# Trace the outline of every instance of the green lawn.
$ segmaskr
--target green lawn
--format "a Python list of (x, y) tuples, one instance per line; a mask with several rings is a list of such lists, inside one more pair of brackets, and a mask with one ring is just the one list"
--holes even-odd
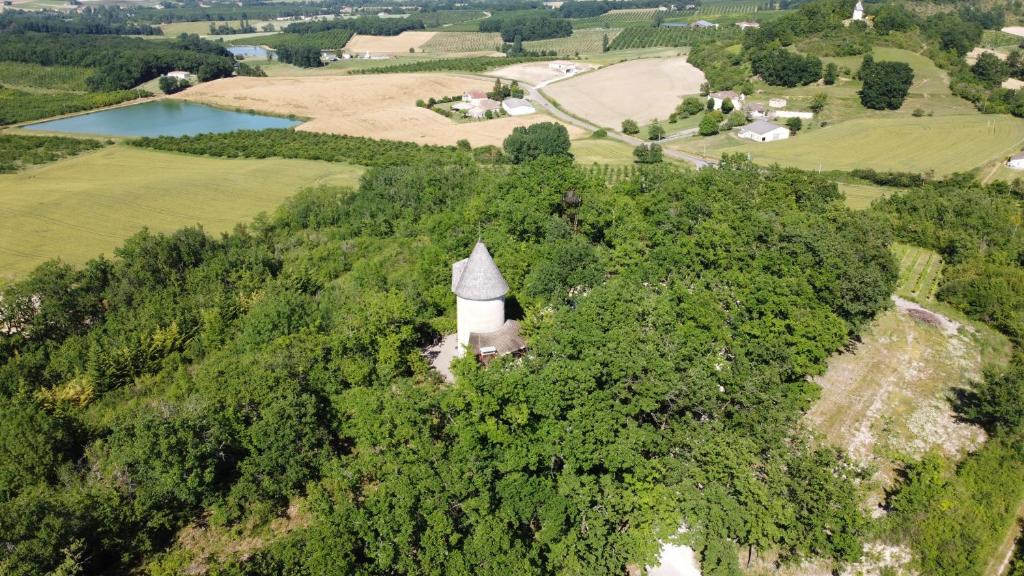
[(749, 154), (754, 161), (763, 164), (775, 163), (807, 169), (840, 170), (869, 167), (880, 170), (920, 172), (933, 172), (938, 176), (971, 170), (1014, 153), (1024, 144), (1024, 120), (1005, 115), (966, 114), (958, 116), (913, 117), (895, 116), (887, 118), (869, 117), (850, 120), (831, 126), (805, 131), (787, 140), (769, 143), (757, 143), (739, 139), (730, 133), (704, 139), (698, 137), (673, 142), (670, 146), (699, 153), (704, 151), (713, 156), (735, 152)]
[(839, 188), (844, 195), (846, 206), (852, 209), (859, 210), (867, 209), (875, 199), (889, 196), (900, 189), (869, 184), (855, 184), (843, 182), (838, 182)]
[(632, 165), (634, 160), (633, 153), (633, 148), (626, 144), (609, 138), (591, 138), (571, 141), (571, 152), (575, 157), (577, 163), (586, 166), (596, 163), (616, 166), (625, 165)]
[(77, 265), (102, 253), (109, 255), (126, 238), (145, 226), (157, 231), (172, 231), (186, 225), (202, 224), (209, 233), (225, 231), (263, 211), (271, 211), (302, 187), (321, 184), (356, 185), (363, 169), (351, 165), (313, 161), (277, 159), (220, 159), (138, 149), (119, 144), (90, 153), (0, 177), (0, 211), (5, 223), (0, 229), (0, 283), (20, 277), (45, 260), (57, 257)]

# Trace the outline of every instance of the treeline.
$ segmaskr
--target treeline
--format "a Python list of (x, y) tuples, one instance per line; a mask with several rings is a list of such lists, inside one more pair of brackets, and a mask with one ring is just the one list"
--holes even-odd
[(103, 107), (152, 95), (144, 90), (127, 90), (104, 92), (80, 93), (69, 92), (51, 93), (29, 92), (0, 86), (0, 125), (12, 124)]
[(101, 7), (87, 7), (78, 12), (70, 14), (59, 11), (30, 11), (6, 10), (0, 13), (0, 32), (32, 32), (74, 34), (124, 35), (162, 35), (162, 31), (159, 27), (133, 22), (127, 13), (117, 8)]
[(234, 3), (218, 2), (207, 5), (183, 3), (160, 9), (141, 6), (132, 6), (131, 11), (140, 21), (156, 23), (190, 22), (195, 21), (229, 21), (242, 19), (265, 20), (274, 20), (278, 18), (310, 17), (337, 14), (340, 3), (325, 2), (319, 3), (294, 2), (266, 3), (244, 3), (240, 6)]
[(887, 218), (902, 241), (935, 250), (941, 254), (946, 262), (937, 296), (973, 317), (991, 325), (1010, 336), (1020, 345), (1024, 342), (1024, 237), (1017, 231), (1024, 215), (1021, 205), (1022, 191), (1019, 187), (998, 183), (983, 186), (966, 177), (959, 177), (932, 183), (907, 193), (892, 196), (877, 203), (873, 209)]
[(170, 42), (159, 42), (127, 37), (25, 32), (21, 33), (0, 34), (0, 60), (5, 60), (46, 65), (64, 65), (88, 67), (95, 69), (86, 81), (90, 89), (96, 91), (108, 91), (128, 89), (173, 70), (185, 70), (196, 74), (201, 81), (231, 76), (236, 62), (221, 44), (200, 39), (197, 35), (182, 35)]
[(494, 16), (480, 21), (479, 32), (499, 32), (503, 41), (509, 43), (572, 36), (572, 24), (567, 20), (556, 18), (551, 14), (547, 13), (533, 15), (511, 16)]
[[(812, 555), (844, 561), (857, 558), (867, 522), (859, 507), (858, 472), (840, 455), (795, 432), (817, 390), (807, 376), (825, 371), (827, 358), (887, 303), (897, 275), (886, 231), (865, 215), (844, 209), (835, 183), (814, 174), (725, 158), (717, 171), (647, 170), (613, 187), (568, 161), (548, 158), (499, 168), (437, 163), (428, 148), (421, 163), (370, 168), (356, 190), (324, 188), (303, 191), (273, 215), (214, 239), (193, 228), (166, 235), (141, 232), (114, 252), (76, 268), (52, 261), (2, 292), (0, 316), (0, 570), (13, 576), (48, 573), (185, 572), (198, 558), (175, 542), (179, 528), (200, 520), (219, 534), (244, 534), (283, 513), (300, 496), (303, 521), (286, 535), (235, 558), (204, 557), (212, 575), (328, 574), (332, 573), (615, 574), (656, 561), (659, 542), (685, 524), (708, 576), (739, 574), (738, 548), (772, 549), (784, 560)], [(449, 269), (482, 237), (509, 282), (531, 350), (527, 357), (479, 366), (471, 359), (456, 361), (457, 385), (443, 384), (421, 356), (422, 347), (455, 328)]]
[(418, 18), (380, 18), (376, 16), (364, 16), (352, 19), (344, 19), (322, 20), (289, 24), (283, 31), (298, 34), (308, 34), (333, 30), (348, 30), (356, 34), (387, 36), (395, 36), (405, 31), (416, 30), (421, 30), (425, 27), (423, 21)]
[(15, 172), (27, 166), (48, 163), (86, 151), (100, 148), (104, 145), (97, 140), (60, 137), (28, 136), (0, 134), (0, 173), (6, 173)]
[(353, 70), (351, 74), (372, 74), (395, 73), (427, 72), (434, 71), (454, 71), (481, 72), (513, 64), (550, 60), (552, 57), (499, 57), (479, 56), (477, 57), (449, 58), (405, 63)]
[(274, 157), (345, 162), (367, 166), (403, 165), (415, 162), (427, 162), (443, 165), (465, 163), (473, 159), (470, 155), (453, 147), (427, 146), (412, 143), (281, 129), (200, 134), (195, 136), (142, 138), (130, 141), (133, 146), (194, 154), (233, 158), (265, 158)]
[(302, 34), (292, 33), (281, 33), (261, 38), (261, 43), (276, 50), (276, 59), (282, 62), (308, 68), (323, 66), (321, 50), (337, 50), (343, 48), (354, 34), (351, 30), (339, 29), (329, 30)]
[(850, 171), (850, 175), (856, 178), (868, 181), (879, 185), (886, 186), (910, 188), (924, 186), (925, 179), (921, 174), (908, 172), (877, 171), (873, 169), (855, 169)]

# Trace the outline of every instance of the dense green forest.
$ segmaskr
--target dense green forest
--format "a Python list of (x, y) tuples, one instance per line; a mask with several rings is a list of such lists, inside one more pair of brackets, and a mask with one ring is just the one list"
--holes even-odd
[[(475, 574), (622, 573), (627, 564), (651, 562), (662, 539), (685, 523), (707, 574), (737, 574), (737, 547), (774, 548), (788, 558), (812, 555), (852, 561), (865, 529), (856, 480), (862, 474), (833, 450), (813, 447), (797, 422), (817, 392), (805, 375), (823, 372), (826, 359), (887, 304), (896, 276), (884, 226), (844, 208), (835, 184), (812, 174), (781, 168), (761, 169), (740, 158), (726, 158), (720, 170), (650, 169), (614, 186), (565, 160), (545, 158), (519, 165), (482, 165), (409, 152), (403, 164), (371, 168), (357, 190), (323, 188), (304, 191), (272, 215), (215, 239), (192, 227), (167, 236), (143, 232), (126, 241), (111, 260), (99, 258), (80, 268), (50, 262), (2, 293), (0, 315), (0, 572), (16, 575), (80, 568), (86, 573), (118, 572), (134, 567), (174, 574), (192, 561), (186, 548), (162, 555), (177, 529), (201, 517), (213, 527), (267, 522), (299, 495), (310, 520), (242, 561), (210, 566), (211, 574)], [(447, 387), (427, 367), (420, 348), (455, 328), (449, 269), (479, 237), (488, 243), (508, 282), (531, 350), (527, 357), (479, 367), (471, 360), (457, 362), (458, 382)]]
[(67, 13), (59, 11), (30, 11), (6, 10), (0, 13), (0, 32), (23, 32), (27, 31), (49, 33), (80, 34), (147, 35), (162, 35), (159, 27), (134, 22), (129, 12), (116, 7), (86, 7), (69, 19)]
[(185, 70), (196, 74), (201, 81), (230, 76), (234, 70), (235, 64), (233, 57), (221, 44), (200, 39), (197, 35), (182, 35), (172, 41), (154, 41), (131, 37), (77, 34), (55, 34), (30, 32), (0, 34), (0, 60), (38, 64), (46, 66), (62, 65), (93, 68), (93, 72), (86, 80), (88, 87), (95, 91), (127, 90), (172, 70)]

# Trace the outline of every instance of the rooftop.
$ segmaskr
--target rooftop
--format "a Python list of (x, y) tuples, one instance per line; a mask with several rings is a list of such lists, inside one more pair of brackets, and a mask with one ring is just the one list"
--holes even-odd
[(452, 269), (452, 291), (459, 297), (469, 300), (491, 300), (502, 297), (507, 293), (509, 288), (486, 247), (483, 243), (478, 241), (475, 246), (469, 258), (454, 263)]
[(777, 129), (784, 128), (783, 126), (774, 123), (766, 120), (758, 120), (750, 124), (741, 127), (741, 131), (748, 131), (759, 135), (763, 135)]

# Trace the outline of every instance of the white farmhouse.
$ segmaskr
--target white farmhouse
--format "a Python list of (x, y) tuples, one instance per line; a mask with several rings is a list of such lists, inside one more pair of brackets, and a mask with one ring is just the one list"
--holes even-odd
[(461, 101), (476, 105), (482, 101), (488, 99), (487, 93), (482, 90), (471, 90), (463, 93)]
[(503, 110), (511, 116), (520, 116), (532, 114), (536, 112), (534, 106), (527, 100), (519, 98), (506, 98), (501, 105)]
[(481, 119), (485, 117), (487, 112), (495, 112), (501, 108), (501, 104), (494, 100), (485, 97), (484, 99), (476, 101), (471, 109), (467, 111), (467, 116), (477, 119)]
[(1007, 162), (1007, 166), (1013, 169), (1018, 170), (1024, 170), (1024, 152), (1020, 152), (1012, 156), (1011, 156)]
[(745, 95), (732, 91), (722, 91), (718, 92), (709, 93), (709, 97), (714, 101), (714, 110), (720, 110), (725, 100), (730, 100), (734, 109), (742, 109), (742, 104), (745, 99)]
[(749, 21), (741, 21), (736, 23), (736, 26), (745, 31), (747, 28), (754, 29), (759, 29), (761, 25), (757, 22)]
[(456, 295), (457, 313), (457, 355), (462, 356), (467, 350), (483, 360), (490, 357), (519, 352), (526, 348), (519, 334), (518, 322), (506, 319), (504, 298), (509, 288), (486, 247), (483, 243), (478, 241), (469, 258), (453, 263), (451, 291)]
[(764, 120), (758, 120), (750, 124), (740, 127), (738, 133), (738, 137), (760, 142), (768, 142), (788, 139), (790, 136), (790, 130), (786, 127)]
[(167, 73), (166, 76), (171, 78), (175, 78), (175, 79), (188, 81), (190, 77), (189, 72), (177, 70), (178, 71), (172, 71)]
[(748, 118), (755, 120), (765, 118), (767, 117), (767, 110), (764, 104), (759, 102), (753, 102), (745, 105), (745, 110)]
[(862, 2), (858, 0), (856, 4), (852, 16), (852, 20), (857, 21), (864, 20), (864, 8)]
[(548, 65), (551, 70), (566, 74), (574, 74), (579, 70), (576, 63), (565, 61), (551, 61)]

